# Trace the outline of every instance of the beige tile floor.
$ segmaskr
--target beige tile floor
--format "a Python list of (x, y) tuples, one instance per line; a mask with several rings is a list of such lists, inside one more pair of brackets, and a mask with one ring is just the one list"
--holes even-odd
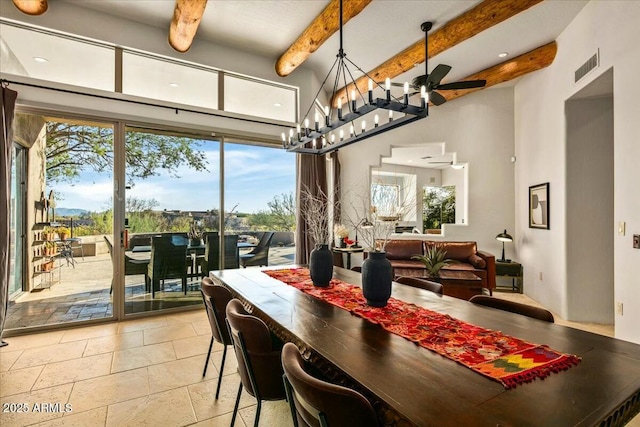
[[(239, 381), (235, 359), (230, 348), (225, 366), (220, 399), (216, 401), (214, 397), (223, 348), (216, 343), (206, 378), (201, 377), (211, 332), (204, 312), (199, 310), (185, 313), (166, 315), (102, 325), (5, 338), (9, 345), (0, 349), (0, 402), (3, 408), (8, 404), (27, 405), (31, 413), (0, 413), (0, 423), (3, 427), (24, 426), (106, 426), (229, 426)], [(292, 425), (288, 405), (283, 402), (264, 402), (260, 426), (287, 427)], [(252, 426), (256, 407), (254, 399), (244, 393), (235, 427)], [(614, 334), (611, 325), (585, 325), (566, 322), (558, 317), (556, 322), (607, 335)], [(498, 293), (499, 297), (535, 304), (532, 300), (521, 294)], [(49, 412), (35, 412), (38, 404), (61, 404)], [(640, 427), (640, 415), (627, 424), (633, 427)]]

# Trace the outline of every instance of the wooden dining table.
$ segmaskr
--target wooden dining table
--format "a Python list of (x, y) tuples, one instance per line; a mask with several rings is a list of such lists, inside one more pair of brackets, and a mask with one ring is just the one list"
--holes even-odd
[[(395, 283), (391, 296), (484, 328), (500, 331), (508, 335), (534, 343), (547, 345), (558, 351), (579, 356), (581, 360), (576, 366), (510, 389), (452, 360), (383, 329), (379, 326), (268, 276), (257, 267), (235, 270), (214, 271), (210, 274), (214, 281), (228, 288), (236, 298), (240, 299), (250, 312), (263, 320), (280, 339), (293, 342), (300, 348), (316, 374), (328, 380), (361, 391), (373, 404), (383, 426), (489, 426), (493, 427), (558, 426), (622, 426), (640, 411), (640, 345), (487, 307), (477, 306), (470, 302)], [(334, 277), (348, 283), (360, 285), (360, 273), (334, 267)]]

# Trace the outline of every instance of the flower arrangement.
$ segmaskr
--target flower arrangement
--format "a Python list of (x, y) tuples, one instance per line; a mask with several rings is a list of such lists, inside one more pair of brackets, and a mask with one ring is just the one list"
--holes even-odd
[(339, 238), (343, 239), (349, 236), (349, 231), (347, 227), (339, 223), (334, 225), (334, 234)]

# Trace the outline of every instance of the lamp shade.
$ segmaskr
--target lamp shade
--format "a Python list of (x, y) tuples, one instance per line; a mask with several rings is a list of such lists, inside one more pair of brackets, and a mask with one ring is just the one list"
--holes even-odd
[(498, 234), (495, 238), (497, 240), (503, 242), (512, 242), (513, 240), (512, 236), (508, 234), (506, 228), (503, 233)]

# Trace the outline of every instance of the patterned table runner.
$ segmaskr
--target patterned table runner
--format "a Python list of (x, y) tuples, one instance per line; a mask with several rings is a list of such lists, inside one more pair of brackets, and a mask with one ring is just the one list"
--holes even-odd
[(533, 344), (504, 334), (500, 332), (479, 327), (456, 319), (448, 315), (435, 312), (413, 304), (390, 298), (386, 307), (378, 308), (368, 306), (360, 288), (333, 278), (327, 288), (321, 288), (313, 286), (308, 269), (299, 268), (295, 269), (269, 270), (262, 271), (267, 275), (294, 287), (306, 293), (350, 312), (380, 326), (386, 330), (410, 340), (423, 347), (436, 352), (500, 383), (507, 389), (539, 378), (543, 379), (552, 373), (567, 369), (581, 361), (578, 356), (560, 353), (544, 345)]

